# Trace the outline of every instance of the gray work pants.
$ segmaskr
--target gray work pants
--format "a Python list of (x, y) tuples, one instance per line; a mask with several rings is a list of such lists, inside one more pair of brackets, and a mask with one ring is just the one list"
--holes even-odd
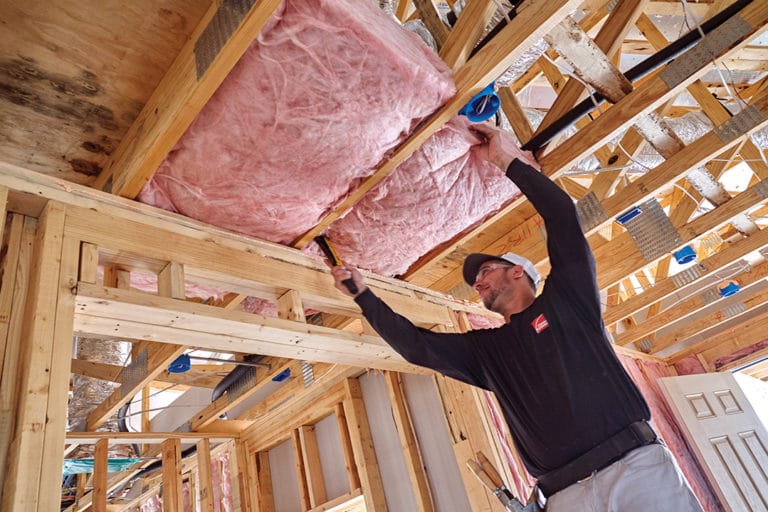
[(663, 444), (650, 444), (636, 449), (626, 454), (623, 458), (586, 479), (576, 483), (551, 496), (547, 502), (546, 512), (647, 512), (651, 511), (700, 512), (702, 508), (679, 469), (672, 455)]

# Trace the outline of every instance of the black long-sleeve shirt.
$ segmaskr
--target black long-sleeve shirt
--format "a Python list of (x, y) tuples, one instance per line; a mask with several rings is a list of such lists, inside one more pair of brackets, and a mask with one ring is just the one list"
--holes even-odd
[(527, 309), (511, 316), (509, 322), (499, 328), (478, 330), (460, 334), (435, 333), (415, 326), (407, 319), (395, 313), (368, 289), (356, 298), (365, 316), (377, 332), (408, 361), (437, 371), (470, 384), (493, 391), (498, 399), (513, 437), (528, 471), (535, 477), (562, 466), (635, 421), (651, 418), (645, 400), (620, 363), (606, 335), (602, 319), (594, 258), (580, 227), (575, 207), (570, 197), (545, 176), (519, 160), (514, 160), (506, 173), (533, 204), (545, 222), (551, 270), (541, 293)]

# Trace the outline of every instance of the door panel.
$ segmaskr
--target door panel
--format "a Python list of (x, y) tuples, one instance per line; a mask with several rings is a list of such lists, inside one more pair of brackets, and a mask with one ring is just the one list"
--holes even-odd
[(664, 378), (660, 379), (661, 388), (688, 441), (693, 448), (723, 504), (731, 511), (768, 511), (768, 433), (733, 375), (729, 373), (717, 373)]

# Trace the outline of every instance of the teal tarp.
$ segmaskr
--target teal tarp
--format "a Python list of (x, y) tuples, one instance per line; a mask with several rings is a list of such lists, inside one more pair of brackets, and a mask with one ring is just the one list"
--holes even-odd
[[(92, 473), (94, 468), (94, 459), (90, 458), (86, 458), (82, 459), (65, 459), (63, 466), (63, 474), (67, 475), (85, 473)], [(133, 458), (114, 458), (107, 461), (108, 472), (114, 472), (127, 470), (129, 468), (134, 464), (141, 461), (143, 459)]]

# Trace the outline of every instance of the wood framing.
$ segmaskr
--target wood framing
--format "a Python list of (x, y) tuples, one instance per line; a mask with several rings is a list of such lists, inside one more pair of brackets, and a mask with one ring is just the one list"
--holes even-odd
[[(479, 91), (495, 80), (504, 115), (496, 118), (524, 144), (554, 125), (593, 89), (608, 101), (582, 109), (552, 140), (535, 149), (541, 169), (573, 198), (596, 259), (605, 322), (618, 353), (658, 364), (698, 361), (706, 371), (728, 371), (765, 356), (768, 240), (768, 79), (763, 36), (768, 26), (768, 2), (755, 0), (736, 10), (730, 0), (689, 3), (641, 0), (526, 0), (509, 10), (492, 0), (382, 2), (382, 9), (401, 22), (420, 20), (434, 38), (451, 75), (457, 92), (431, 114), (419, 114), (367, 177), (348, 184), (348, 193), (327, 206), (316, 225), (280, 244), (260, 241), (134, 201), (259, 34), (296, 6), (274, 0), (231, 2), (137, 0), (116, 13), (70, 0), (29, 4), (11, 2), (1, 10), (10, 35), (0, 43), (0, 116), (0, 242), (0, 509), (46, 511), (61, 509), (61, 459), (94, 449), (94, 476), (78, 478), (67, 512), (129, 510), (161, 495), (164, 510), (182, 510), (182, 484), (199, 497), (202, 510), (215, 510), (211, 463), (230, 468), (232, 508), (241, 512), (269, 512), (279, 508), (282, 461), (269, 459), (270, 450), (290, 448), (301, 510), (387, 510), (385, 468), (374, 448), (378, 408), (366, 408), (361, 382), (385, 394), (388, 429), (402, 456), (417, 511), (433, 510), (438, 504), (401, 371), (428, 381), (441, 406), (448, 446), (472, 510), (499, 510), (499, 502), (465, 469), (465, 460), (485, 452), (507, 481), (525, 492), (521, 461), (489, 395), (409, 363), (377, 336), (353, 300), (336, 289), (327, 266), (304, 248), (373, 191), (438, 131)], [(545, 276), (549, 269), (545, 225), (529, 201), (521, 197), (500, 199), (501, 209), (431, 248), (398, 279), (362, 272), (371, 290), (420, 327), (446, 333), (466, 330), (476, 314), (478, 325), (498, 322), (463, 281), (461, 265), (468, 252), (524, 254)], [(237, 368), (234, 363), (195, 365), (185, 373), (169, 372), (169, 364), (193, 350), (227, 354), (236, 360), (258, 353), (271, 368), (257, 368), (252, 379), (207, 404), (191, 407), (173, 432), (151, 432), (150, 409), (161, 386), (207, 395)], [(117, 384), (84, 415), (86, 432), (67, 432), (70, 375)], [(620, 216), (655, 199), (673, 243), (653, 253)], [(160, 456), (163, 467), (147, 478), (132, 500), (111, 496), (156, 461), (147, 459), (118, 474), (107, 474), (109, 449), (136, 443), (145, 457)], [(620, 71), (648, 56), (657, 60), (679, 18), (703, 38), (632, 81)], [(126, 365), (80, 360), (72, 355), (75, 336), (93, 336), (130, 343)], [(136, 396), (142, 432), (97, 432)], [(344, 491), (331, 490), (321, 448), (328, 425), (340, 434), (335, 463)], [(695, 254), (694, 264), (677, 263), (675, 252), (687, 244)], [(727, 10), (735, 13), (704, 35), (706, 22)], [(718, 289), (732, 279), (738, 294), (721, 298)], [(226, 169), (218, 169), (221, 186), (233, 187)], [(193, 445), (199, 453), (182, 458), (182, 449)], [(684, 134), (683, 122), (694, 124), (695, 136)], [(476, 46), (492, 29), (496, 36)]]

